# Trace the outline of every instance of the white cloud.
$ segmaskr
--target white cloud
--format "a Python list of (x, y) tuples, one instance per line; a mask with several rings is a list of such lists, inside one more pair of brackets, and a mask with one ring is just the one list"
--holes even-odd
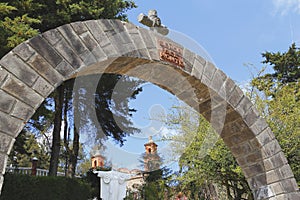
[(294, 12), (300, 14), (300, 0), (272, 0), (275, 8), (275, 12), (278, 13), (282, 14), (280, 15), (285, 15), (291, 12)]

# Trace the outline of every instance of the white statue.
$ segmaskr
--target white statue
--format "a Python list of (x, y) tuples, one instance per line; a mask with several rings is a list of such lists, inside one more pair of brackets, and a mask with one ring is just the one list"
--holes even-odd
[(126, 181), (132, 176), (129, 174), (123, 173), (115, 171), (96, 171), (93, 173), (98, 174), (98, 177), (100, 177), (100, 192), (101, 190), (100, 197), (104, 200), (123, 200), (126, 196)]

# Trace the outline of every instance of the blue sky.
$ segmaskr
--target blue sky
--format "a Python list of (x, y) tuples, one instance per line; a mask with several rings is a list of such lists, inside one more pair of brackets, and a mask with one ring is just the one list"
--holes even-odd
[[(137, 21), (137, 16), (141, 13), (147, 14), (149, 9), (156, 9), (163, 24), (169, 28), (174, 32), (181, 33), (197, 43), (208, 52), (214, 63), (230, 77), (239, 84), (244, 84), (251, 79), (251, 73), (245, 64), (253, 64), (258, 70), (263, 66), (261, 63), (262, 60), (261, 53), (268, 51), (276, 52), (279, 51), (286, 51), (293, 41), (300, 47), (300, 0), (255, 0), (249, 1), (233, 0), (229, 1), (209, 0), (173, 1), (163, 0), (135, 0), (138, 8), (128, 12), (128, 16), (130, 21), (135, 24), (141, 26)], [(155, 86), (149, 83), (144, 87), (144, 91), (138, 95), (137, 99), (131, 102), (131, 105), (138, 110), (134, 115), (133, 119), (137, 127), (142, 128), (144, 134), (130, 137), (124, 147), (120, 148), (112, 143), (109, 153), (113, 162), (116, 167), (124, 167), (133, 168), (136, 159), (144, 149), (143, 145), (147, 140), (148, 134), (154, 134), (159, 131), (151, 131), (154, 127), (163, 131), (169, 131), (163, 127), (163, 125), (149, 120), (153, 115), (168, 111), (174, 103), (179, 102), (175, 97)], [(252, 72), (256, 71), (253, 67)]]
[(243, 64), (251, 63), (260, 68), (262, 59), (261, 53), (267, 51), (286, 51), (293, 41), (300, 46), (300, 0), (251, 0), (246, 1), (236, 0), (225, 1), (215, 0), (194, 0), (184, 1), (152, 0), (135, 0), (138, 8), (128, 12), (129, 19), (132, 23), (143, 26), (137, 22), (137, 15), (144, 12), (146, 15), (149, 9), (156, 9), (163, 24), (171, 29), (185, 34), (193, 39), (201, 45), (210, 55), (219, 69), (221, 69), (234, 80), (241, 83), (250, 79), (249, 71)]

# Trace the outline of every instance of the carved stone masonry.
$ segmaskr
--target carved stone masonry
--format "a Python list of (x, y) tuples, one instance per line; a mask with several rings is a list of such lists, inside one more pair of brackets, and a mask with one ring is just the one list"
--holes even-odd
[(144, 25), (150, 27), (150, 29), (163, 35), (167, 35), (169, 33), (169, 29), (168, 31), (167, 27), (162, 24), (161, 25), (161, 21), (157, 14), (157, 11), (155, 10), (149, 10), (148, 12), (148, 16), (142, 13), (138, 16), (138, 21)]

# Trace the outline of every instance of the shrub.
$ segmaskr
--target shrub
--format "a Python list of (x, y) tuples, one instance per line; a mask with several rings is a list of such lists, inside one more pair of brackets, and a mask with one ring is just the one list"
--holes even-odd
[(6, 174), (5, 179), (0, 198), (0, 200), (62, 200), (86, 200), (91, 198), (91, 188), (89, 184), (80, 179), (74, 179), (63, 177), (39, 177), (24, 175), (10, 174)]

